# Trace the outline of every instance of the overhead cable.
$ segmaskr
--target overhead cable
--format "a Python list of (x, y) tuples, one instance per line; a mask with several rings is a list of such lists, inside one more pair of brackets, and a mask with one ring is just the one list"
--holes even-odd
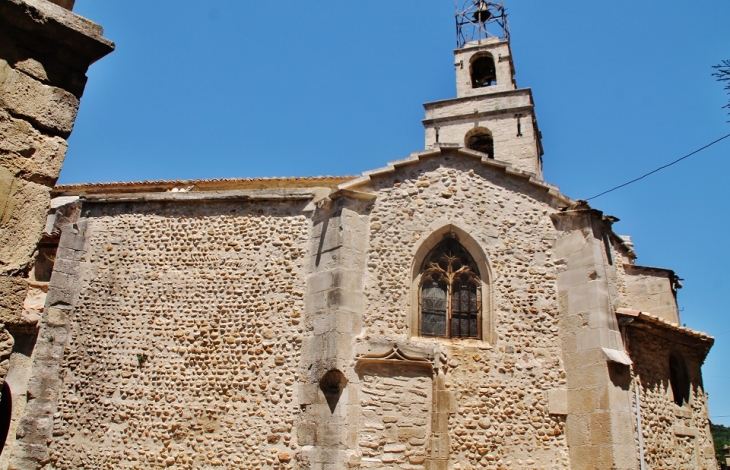
[(648, 176), (673, 165), (693, 155), (698, 153), (727, 138), (730, 137), (730, 133), (692, 152), (672, 162), (660, 167), (641, 176), (618, 186), (586, 199), (588, 201), (609, 193), (638, 181)]

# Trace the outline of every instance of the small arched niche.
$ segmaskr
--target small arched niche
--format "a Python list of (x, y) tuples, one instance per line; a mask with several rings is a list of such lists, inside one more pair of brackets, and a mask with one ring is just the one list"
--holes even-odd
[(342, 372), (336, 369), (331, 369), (321, 378), (319, 384), (331, 411), (333, 414), (344, 389), (348, 381)]
[(489, 130), (483, 127), (476, 127), (468, 132), (465, 137), (465, 147), (485, 154), (492, 159), (494, 158), (494, 142), (492, 134)]
[(683, 406), (689, 404), (690, 398), (690, 382), (687, 367), (683, 357), (676, 353), (672, 353), (669, 359), (670, 377), (670, 381), (673, 397), (673, 401), (679, 406)]
[(497, 84), (496, 69), (494, 58), (490, 53), (481, 53), (472, 57), (470, 70), (471, 72), (471, 76), (472, 88), (480, 88), (492, 86)]

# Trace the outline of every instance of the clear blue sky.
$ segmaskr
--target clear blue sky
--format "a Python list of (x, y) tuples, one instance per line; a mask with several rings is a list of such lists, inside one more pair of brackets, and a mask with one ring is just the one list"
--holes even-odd
[[(423, 102), (455, 97), (453, 55), (455, 36), (452, 0), (372, 0), (357, 2), (312, 1), (308, 2), (127, 0), (123, 2), (77, 0), (75, 12), (101, 24), (118, 50), (93, 65), (60, 183), (165, 179), (359, 174), (423, 148)], [(711, 66), (730, 57), (730, 4), (729, 0), (606, 2), (569, 0), (559, 2), (507, 0), (518, 86), (532, 87), (545, 150), (545, 178), (573, 198), (586, 198), (675, 159), (730, 132), (722, 85), (713, 80)], [(592, 201), (593, 206), (620, 218), (615, 231), (633, 236), (641, 265), (673, 268), (686, 281), (679, 295), (682, 323), (716, 336), (716, 343), (703, 369), (713, 422), (730, 425), (730, 261), (728, 207), (730, 200), (730, 144), (729, 140), (627, 188)]]

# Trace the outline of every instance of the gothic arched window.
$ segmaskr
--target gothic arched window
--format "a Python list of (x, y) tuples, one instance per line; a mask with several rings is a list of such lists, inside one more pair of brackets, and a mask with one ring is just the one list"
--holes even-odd
[(453, 338), (479, 338), (481, 334), (481, 280), (477, 266), (473, 258), (455, 237), (448, 236), (429, 252), (422, 265), (419, 289), (420, 299), (420, 335), (425, 336)]

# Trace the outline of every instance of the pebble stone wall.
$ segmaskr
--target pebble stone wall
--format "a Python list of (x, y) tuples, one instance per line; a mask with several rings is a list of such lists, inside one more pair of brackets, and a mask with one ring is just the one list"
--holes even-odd
[[(29, 398), (40, 404), (18, 434), (30, 460), (45, 462), (36, 443), (50, 435), (48, 469), (211, 469), (226, 468), (277, 469), (380, 468), (472, 470), (570, 469), (566, 416), (572, 415), (566, 368), (577, 356), (564, 357), (556, 279), (567, 263), (554, 254), (558, 233), (552, 219), (558, 210), (552, 197), (516, 176), (484, 166), (478, 158), (445, 149), (442, 155), (374, 176), (360, 194), (374, 193), (359, 213), (347, 211), (319, 238), (311, 217), (311, 200), (239, 201), (199, 198), (194, 201), (85, 203), (80, 222), (65, 229), (60, 248), (72, 253), (58, 260), (49, 292), (57, 299), (46, 314), (46, 325), (69, 325), (69, 336), (42, 328), (36, 348), (49, 360), (61, 358), (62, 386), (52, 385), (50, 362), (36, 361)], [(693, 461), (714, 469), (705, 395), (701, 388), (699, 355), (682, 348), (696, 384), (691, 406), (678, 411), (667, 394), (661, 341), (628, 327), (626, 341), (640, 381), (646, 461), (655, 468), (692, 468)], [(421, 338), (412, 326), (419, 307), (413, 303), (415, 265), (449, 228), (479, 257), (483, 251), (490, 269), (481, 264), (485, 303), (482, 339)], [(626, 282), (622, 265), (631, 255), (614, 244), (608, 289), (615, 307), (623, 306)], [(335, 407), (325, 399), (318, 367), (329, 371), (330, 363), (345, 374), (344, 391)], [(307, 343), (304, 336), (318, 330), (339, 333), (341, 327), (351, 336), (331, 342), (325, 333)], [(72, 304), (62, 303), (70, 294), (64, 282), (79, 285)], [(380, 357), (381, 344), (401, 354), (398, 359)], [(46, 413), (57, 402), (51, 434)], [(600, 249), (603, 263), (609, 263), (609, 250)], [(681, 337), (666, 339), (680, 345)], [(55, 319), (68, 314), (68, 323)]]
[[(383, 178), (372, 183), (378, 196), (371, 213), (370, 236), (365, 292), (364, 338), (440, 342), (449, 358), (445, 387), (455, 393), (456, 411), (450, 415), (448, 427), (451, 438), (451, 463), (454, 469), (497, 468), (514, 469), (531, 468), (538, 461), (541, 468), (569, 468), (563, 416), (548, 414), (547, 391), (566, 385), (557, 324), (556, 267), (552, 260), (555, 231), (548, 215), (552, 210), (544, 197), (518, 191), (516, 183), (507, 176), (484, 170), (479, 162), (460, 157), (449, 161), (428, 160), (420, 162), (418, 168), (400, 170), (393, 177)], [(420, 339), (408, 327), (412, 307), (410, 301), (413, 255), (439, 220), (446, 220), (470, 233), (487, 253), (495, 278), (489, 281), (495, 313), (496, 344), (479, 341)]]
[(189, 206), (182, 204), (150, 206), (91, 206), (87, 236), (90, 244), (82, 280), (83, 286), (63, 364), (65, 375), (50, 448), (52, 469), (92, 469), (295, 468), (293, 461), (298, 450), (294, 425), (299, 408), (294, 384), (298, 379), (305, 274), (303, 270), (309, 227), (300, 203), (204, 204)]
[[(702, 469), (717, 469), (717, 464), (714, 455), (713, 441), (709, 429), (709, 419), (706, 393), (703, 389), (700, 372), (700, 366), (703, 361), (697, 351), (690, 347), (674, 342), (670, 351), (667, 338), (635, 329), (628, 329), (630, 354), (635, 358), (654, 356), (656, 360), (650, 361), (635, 360), (634, 374), (639, 376), (642, 423), (645, 458), (648, 468), (659, 469), (693, 468)], [(691, 387), (690, 403), (681, 407), (675, 404), (669, 389), (669, 352), (679, 352), (686, 361)], [(695, 435), (683, 435), (688, 432)], [(681, 428), (681, 433), (674, 432)]]

